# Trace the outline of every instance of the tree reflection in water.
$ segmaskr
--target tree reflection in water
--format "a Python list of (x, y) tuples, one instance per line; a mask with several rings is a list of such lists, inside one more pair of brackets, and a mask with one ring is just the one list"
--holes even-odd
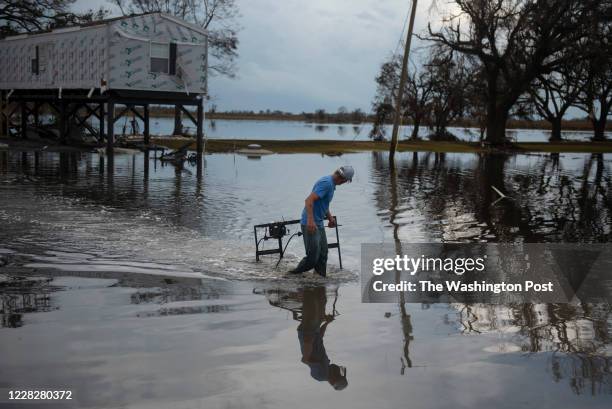
[[(543, 155), (536, 157), (497, 155), (475, 155), (472, 163), (465, 163), (465, 156), (440, 153), (412, 153), (396, 161), (397, 169), (390, 169), (384, 153), (372, 153), (373, 182), (377, 188), (374, 199), (382, 219), (390, 224), (397, 252), (401, 252), (404, 212), (417, 212), (433, 241), (452, 242), (609, 242), (612, 215), (611, 176), (601, 154), (585, 155), (582, 168), (577, 170), (567, 169), (559, 154)], [(512, 333), (511, 348), (528, 354), (547, 353), (551, 376), (556, 383), (565, 379), (575, 394), (612, 393), (611, 356), (612, 310), (609, 304), (596, 305), (595, 304), (517, 304), (513, 305), (451, 304), (452, 313), (446, 315), (445, 322), (465, 334)], [(413, 330), (404, 300), (400, 298), (399, 303), (403, 340), (402, 372), (412, 365), (409, 356), (409, 346)], [(509, 197), (502, 200), (493, 187)]]
[[(431, 152), (419, 153), (414, 152), (396, 161), (397, 171), (396, 187), (399, 210), (395, 218), (399, 227), (398, 235), (401, 239), (405, 224), (403, 216), (409, 211), (417, 213), (432, 240), (440, 242), (609, 242), (612, 223), (612, 177), (601, 154), (585, 155), (582, 169), (574, 170), (559, 155), (529, 156), (444, 154)], [(372, 156), (372, 177), (376, 189), (374, 198), (377, 209), (386, 215), (391, 211), (393, 190), (388, 164), (384, 153), (374, 152)], [(510, 198), (498, 201), (499, 197), (492, 185)], [(391, 221), (384, 215), (383, 222)]]
[(461, 332), (482, 334), (496, 332), (515, 335), (509, 340), (512, 346), (526, 354), (549, 353), (548, 360), (552, 376), (555, 382), (567, 380), (569, 385), (576, 394), (612, 394), (612, 374), (610, 370), (612, 359), (609, 355), (611, 346), (610, 339), (612, 331), (612, 307), (608, 304), (582, 304), (578, 305), (564, 304), (468, 305), (452, 304), (457, 312), (445, 320), (450, 324), (458, 324)]

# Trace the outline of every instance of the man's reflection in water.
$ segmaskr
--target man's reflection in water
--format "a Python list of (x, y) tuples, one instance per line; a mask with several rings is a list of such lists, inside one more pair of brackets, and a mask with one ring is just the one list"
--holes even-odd
[[(298, 338), (302, 356), (300, 361), (310, 368), (310, 374), (316, 381), (326, 381), (336, 390), (342, 390), (348, 386), (345, 368), (331, 362), (327, 354), (323, 340), (327, 327), (334, 319), (334, 312), (326, 314), (327, 298), (325, 287), (310, 287), (301, 289), (297, 292), (265, 292), (272, 305), (292, 311), (294, 320), (301, 321), (297, 328)], [(274, 299), (276, 295), (279, 299)]]
[(301, 361), (310, 367), (310, 373), (313, 378), (319, 381), (327, 381), (337, 390), (343, 390), (348, 384), (346, 377), (346, 368), (330, 363), (324, 344), (323, 340), (327, 327), (334, 319), (334, 314), (326, 314), (326, 308), (327, 298), (324, 286), (314, 288), (305, 288), (303, 291), (303, 300), (301, 322), (298, 326), (297, 330), (302, 356)]

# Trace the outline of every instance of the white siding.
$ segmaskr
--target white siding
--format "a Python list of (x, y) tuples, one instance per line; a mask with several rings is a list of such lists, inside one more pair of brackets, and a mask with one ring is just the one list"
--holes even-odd
[[(107, 89), (117, 89), (178, 92), (206, 93), (206, 36), (196, 29), (177, 23), (173, 18), (165, 18), (158, 13), (112, 21), (104, 25), (36, 35), (0, 41), (0, 89), (79, 89), (100, 88), (102, 79), (107, 80)], [(150, 42), (168, 43), (177, 42), (177, 75), (150, 72)], [(38, 75), (32, 73), (32, 62), (37, 45), (39, 49), (40, 71)]]
[[(104, 72), (103, 65), (99, 62), (104, 60), (104, 26), (100, 26), (73, 31), (36, 35), (23, 38), (0, 41), (0, 89), (31, 89), (84, 88), (99, 87), (100, 80)], [(35, 52), (37, 45), (39, 49), (39, 75), (32, 72), (32, 60), (35, 56)]]
[[(113, 23), (110, 30), (110, 56), (109, 89), (147, 90), (175, 92), (206, 93), (206, 37), (191, 29), (164, 18), (157, 14), (131, 18)], [(172, 42), (177, 43), (177, 75), (171, 75), (164, 73), (150, 72), (151, 43), (168, 45)]]

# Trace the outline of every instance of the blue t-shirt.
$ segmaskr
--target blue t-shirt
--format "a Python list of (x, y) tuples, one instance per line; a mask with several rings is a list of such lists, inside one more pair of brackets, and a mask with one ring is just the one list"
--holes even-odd
[[(319, 199), (314, 202), (313, 207), (313, 215), (315, 224), (320, 227), (323, 227), (323, 221), (325, 220), (329, 205), (333, 197), (335, 189), (335, 186), (332, 174), (321, 178), (316, 182), (312, 190), (312, 192), (316, 193)], [(305, 207), (302, 212), (301, 222), (302, 226), (307, 224), (307, 213)]]

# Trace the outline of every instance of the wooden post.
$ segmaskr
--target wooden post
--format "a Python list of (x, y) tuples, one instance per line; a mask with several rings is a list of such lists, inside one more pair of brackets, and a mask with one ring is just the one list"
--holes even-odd
[(105, 114), (106, 116), (105, 109), (105, 103), (100, 103), (99, 108), (99, 139), (100, 143), (104, 138), (108, 137), (107, 136), (105, 132)]
[(115, 109), (114, 101), (109, 100), (108, 104), (107, 121), (107, 144), (106, 149), (108, 156), (112, 156), (113, 152), (114, 140), (114, 125), (115, 121), (114, 117)]
[(114, 173), (114, 156), (111, 150), (111, 153), (107, 153), (106, 172), (107, 179), (106, 184), (109, 194), (113, 195)]
[(34, 171), (35, 175), (37, 175), (39, 174), (40, 162), (40, 152), (36, 151), (34, 153)]
[(147, 148), (144, 152), (144, 160), (143, 158), (144, 164), (144, 170), (143, 174), (144, 182), (144, 189), (146, 190), (148, 187), (149, 174), (150, 164), (150, 152)]
[(33, 109), (34, 126), (37, 127), (41, 126), (40, 125), (39, 116), (39, 111), (40, 105), (38, 102), (34, 102)]
[(66, 104), (64, 100), (60, 100), (60, 111), (59, 116), (60, 114), (59, 123), (59, 138), (62, 144), (66, 142), (66, 132), (67, 124), (66, 126), (67, 120), (66, 115), (67, 113)]
[(415, 18), (417, 5), (417, 0), (412, 0), (412, 8), (409, 26), (406, 41), (402, 65), (402, 68), (397, 96), (394, 121), (392, 135), (392, 139), (389, 154), (390, 165), (394, 167), (394, 158), (398, 140), (398, 134), (401, 117), (401, 108), (404, 88), (406, 80), (411, 40), (413, 32)]
[(196, 173), (196, 177), (199, 184), (202, 180), (203, 172), (203, 153), (204, 147), (203, 134), (204, 114), (203, 103), (203, 99), (198, 100), (197, 109), (197, 154)]
[(27, 118), (28, 116), (26, 112), (27, 112), (27, 102), (23, 101), (22, 101), (20, 105), (21, 109), (20, 119), (21, 121), (21, 135), (22, 139), (27, 139), (26, 129), (27, 127)]
[(147, 150), (149, 149), (150, 139), (150, 120), (149, 105), (145, 103), (144, 108), (144, 131), (143, 129), (144, 143), (145, 145)]
[(150, 150), (145, 148), (143, 158), (144, 163), (143, 182), (143, 198), (145, 202), (146, 203), (147, 203), (149, 198), (148, 194), (149, 182), (149, 177), (150, 171), (149, 173), (150, 165)]
[(202, 119), (203, 137), (203, 152), (205, 152), (206, 148), (207, 137), (206, 137), (205, 133), (206, 113), (206, 95), (201, 95), (202, 99), (202, 103), (203, 111)]
[[(72, 106), (70, 102), (65, 102), (65, 105), (63, 109), (65, 113), (65, 124), (64, 143), (68, 142), (70, 135), (72, 127), (72, 122), (71, 118), (76, 115), (78, 109), (77, 107), (78, 103), (74, 103)], [(71, 110), (74, 105), (74, 111), (72, 114)]]
[(197, 154), (199, 158), (202, 155), (203, 151), (203, 99), (199, 99), (197, 105)]
[(9, 103), (5, 103), (5, 97), (6, 93), (4, 90), (0, 90), (0, 137), (7, 137), (8, 135), (7, 123), (7, 119), (5, 115), (5, 109), (7, 108), (8, 104)]
[(182, 106), (178, 104), (175, 105), (174, 120), (174, 126), (173, 135), (181, 135), (183, 134), (182, 121), (182, 112), (181, 110)]

